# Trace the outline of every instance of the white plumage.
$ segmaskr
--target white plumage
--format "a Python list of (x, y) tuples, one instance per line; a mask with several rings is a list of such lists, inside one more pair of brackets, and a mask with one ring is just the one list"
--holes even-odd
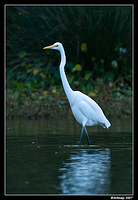
[(79, 141), (77, 144), (80, 145), (81, 141), (82, 133), (83, 135), (83, 130), (85, 129), (86, 134), (88, 142), (88, 144), (90, 144), (90, 140), (85, 126), (88, 126), (99, 125), (103, 127), (108, 129), (111, 125), (110, 123), (105, 116), (102, 110), (95, 101), (86, 95), (79, 91), (73, 91), (70, 86), (68, 82), (64, 71), (64, 67), (66, 63), (66, 58), (64, 49), (61, 43), (57, 42), (52, 45), (47, 47), (42, 48), (45, 49), (52, 49), (59, 50), (61, 55), (60, 72), (60, 74), (64, 90), (68, 99), (72, 112), (76, 120), (82, 125), (82, 129)]
[(103, 112), (96, 102), (92, 99), (86, 95), (78, 91), (75, 91), (76, 99), (75, 103), (71, 107), (73, 113), (75, 118), (78, 122), (84, 126), (86, 125), (87, 126), (100, 125), (104, 127), (102, 128), (109, 128), (110, 124), (108, 120), (106, 118)]

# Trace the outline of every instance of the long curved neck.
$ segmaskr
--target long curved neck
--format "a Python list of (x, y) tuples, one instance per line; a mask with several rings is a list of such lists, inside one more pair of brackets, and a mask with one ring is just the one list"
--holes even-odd
[(71, 106), (72, 102), (73, 104), (73, 96), (74, 92), (71, 88), (68, 82), (65, 74), (64, 67), (66, 63), (66, 58), (65, 53), (63, 48), (60, 52), (61, 56), (60, 69), (60, 74), (64, 90)]

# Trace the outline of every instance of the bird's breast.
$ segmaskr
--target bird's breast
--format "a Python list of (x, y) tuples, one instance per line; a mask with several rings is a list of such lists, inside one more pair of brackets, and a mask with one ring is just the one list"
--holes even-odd
[(82, 126), (86, 126), (84, 125), (89, 126), (93, 126), (94, 124), (94, 122), (82, 113), (81, 108), (80, 110), (78, 105), (76, 105), (72, 107), (71, 106), (72, 112), (77, 122), (81, 124)]

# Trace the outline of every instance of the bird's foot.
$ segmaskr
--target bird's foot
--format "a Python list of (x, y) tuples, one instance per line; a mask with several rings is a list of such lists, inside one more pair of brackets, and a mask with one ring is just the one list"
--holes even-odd
[(78, 141), (77, 145), (80, 145), (81, 143), (82, 142)]
[(91, 145), (91, 143), (89, 139), (88, 141), (88, 145)]

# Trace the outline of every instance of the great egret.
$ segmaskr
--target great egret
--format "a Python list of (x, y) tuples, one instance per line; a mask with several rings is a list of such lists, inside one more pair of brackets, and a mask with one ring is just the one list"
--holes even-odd
[(86, 95), (79, 91), (73, 91), (70, 86), (68, 82), (65, 74), (64, 67), (66, 63), (66, 58), (64, 49), (61, 43), (57, 42), (53, 44), (53, 45), (42, 48), (45, 49), (50, 49), (59, 50), (59, 51), (61, 55), (61, 60), (59, 70), (60, 68), (60, 74), (64, 90), (68, 99), (72, 112), (75, 118), (82, 126), (82, 128), (79, 140), (77, 144), (78, 145), (80, 145), (83, 132), (85, 130), (88, 142), (88, 145), (90, 145), (90, 140), (85, 126), (88, 126), (99, 125), (103, 127), (108, 129), (110, 127), (110, 123), (105, 116), (102, 110), (95, 101)]

